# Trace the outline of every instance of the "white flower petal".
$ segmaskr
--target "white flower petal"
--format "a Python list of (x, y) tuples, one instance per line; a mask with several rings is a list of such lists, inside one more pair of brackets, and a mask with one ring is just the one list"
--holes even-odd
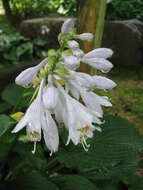
[(70, 32), (71, 32), (74, 27), (74, 23), (72, 19), (67, 19), (63, 24), (61, 28), (61, 33), (66, 34)]
[(79, 43), (74, 40), (71, 40), (67, 42), (68, 45), (70, 49), (75, 49), (79, 48)]
[(80, 94), (78, 90), (72, 85), (73, 84), (69, 82), (68, 84), (67, 82), (67, 87), (69, 90), (72, 96), (78, 100), (79, 100), (80, 96)]
[(15, 83), (18, 85), (25, 86), (31, 83), (32, 83), (32, 82), (38, 71), (37, 67), (33, 67), (29, 68), (21, 72), (20, 75), (17, 76), (15, 80)]
[(58, 100), (58, 94), (57, 89), (53, 86), (50, 85), (46, 87), (43, 94), (43, 101), (45, 108), (49, 109), (50, 110), (54, 110), (57, 104)]
[(105, 58), (106, 59), (112, 56), (113, 55), (113, 51), (111, 49), (107, 48), (98, 48), (96, 49), (95, 49), (91, 51), (86, 54), (85, 55), (84, 57), (85, 59), (90, 58)]
[[(108, 97), (106, 96), (100, 96), (96, 95), (96, 97), (102, 106), (109, 107), (113, 106), (112, 105), (111, 102), (110, 102)], [(94, 94), (95, 94), (95, 93), (94, 92)]]
[(88, 74), (80, 72), (70, 71), (71, 76), (73, 76), (73, 80), (79, 85), (82, 87), (86, 88), (91, 89), (95, 86), (95, 82), (93, 78)]
[(100, 101), (98, 99), (97, 95), (92, 92), (90, 92), (82, 91), (81, 94), (82, 99), (86, 106), (90, 109), (91, 109), (91, 112), (94, 111), (97, 113), (99, 113), (100, 116), (103, 116), (103, 112)]
[(41, 67), (45, 65), (47, 63), (48, 59), (47, 58), (45, 59), (39, 64), (37, 66), (31, 67), (23, 71), (16, 77), (15, 82), (17, 84), (23, 86), (27, 86), (25, 85), (31, 84), (34, 78), (37, 74)]
[(62, 64), (66, 67), (71, 70), (74, 70), (78, 68), (80, 64), (79, 60), (74, 56), (72, 55), (66, 56), (68, 55), (62, 54), (63, 60)]
[(93, 78), (95, 82), (96, 88), (101, 89), (107, 90), (106, 89), (110, 90), (114, 88), (115, 86), (116, 88), (116, 83), (113, 81), (105, 77), (99, 76), (95, 76), (97, 75), (93, 76)]
[(18, 123), (12, 131), (12, 133), (16, 133), (20, 131), (22, 129), (28, 124), (29, 120), (29, 119), (28, 115), (25, 115)]
[[(87, 137), (90, 138), (94, 135), (92, 134), (95, 129), (99, 130), (99, 128), (93, 127), (92, 123), (96, 120), (94, 120), (95, 115), (88, 110), (90, 109), (87, 108), (79, 102), (77, 101), (73, 98), (69, 96), (59, 84), (57, 84), (59, 91), (61, 94), (61, 96), (65, 98), (66, 102), (63, 107), (64, 107), (64, 111), (63, 109), (64, 114), (63, 121), (65, 125), (69, 132), (69, 135), (67, 143), (68, 145), (71, 139), (76, 146), (78, 143), (82, 143), (83, 147), (86, 151), (88, 150), (88, 146), (85, 140)], [(101, 122), (100, 123), (101, 125)]]
[(54, 110), (55, 118), (55, 119), (58, 123), (62, 123), (63, 121), (63, 105), (61, 103), (60, 98)]
[(84, 55), (84, 53), (81, 49), (77, 48), (78, 49), (73, 49), (72, 51), (73, 55), (79, 59), (81, 59)]
[(41, 95), (43, 90), (43, 86), (45, 81), (46, 80), (42, 79), (39, 90), (38, 94), (36, 98), (29, 107), (26, 112), (24, 116), (23, 117), (16, 126), (13, 130), (12, 133), (15, 133), (19, 131), (27, 125), (30, 125), (28, 129), (28, 131), (30, 130), (34, 130), (30, 132), (37, 131), (35, 132), (38, 132), (38, 134), (41, 129), (41, 116), (42, 110), (41, 99)]
[(93, 58), (87, 59), (83, 58), (83, 62), (84, 62), (96, 69), (101, 71), (105, 73), (110, 71), (113, 67), (112, 63), (107, 60), (103, 58)]
[(89, 41), (89, 42), (93, 40), (93, 36), (94, 37), (92, 33), (81, 33), (83, 34), (75, 35), (74, 38), (76, 39), (85, 40)]
[(51, 152), (52, 154), (52, 152), (56, 152), (58, 149), (59, 143), (59, 139), (58, 130), (55, 122), (48, 111), (49, 110), (46, 110), (42, 118), (42, 126), (43, 132), (45, 143), (47, 147)]
[(96, 94), (92, 92), (82, 91), (81, 92), (81, 96), (83, 101), (88, 108), (94, 111), (95, 111), (101, 115), (103, 115), (103, 111), (101, 106), (105, 106), (108, 107), (112, 106), (112, 105), (109, 100), (108, 97), (104, 96), (99, 96)]

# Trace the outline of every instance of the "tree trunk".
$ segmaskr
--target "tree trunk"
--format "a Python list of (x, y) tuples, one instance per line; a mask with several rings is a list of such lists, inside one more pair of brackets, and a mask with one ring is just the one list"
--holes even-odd
[(13, 17), (12, 12), (10, 7), (9, 0), (2, 0), (4, 11), (5, 9), (5, 13), (8, 20), (12, 25), (13, 23)]
[[(94, 34), (95, 34), (95, 36), (93, 42), (89, 42), (83, 41), (85, 42), (81, 42), (81, 46), (85, 53), (91, 50), (92, 50), (95, 46), (96, 48), (101, 46), (101, 42), (103, 33), (104, 24), (104, 20), (106, 9), (106, 0), (79, 0), (78, 15), (78, 33), (90, 32)], [(83, 72), (90, 73), (91, 71), (90, 67), (84, 64), (81, 64), (81, 71)]]

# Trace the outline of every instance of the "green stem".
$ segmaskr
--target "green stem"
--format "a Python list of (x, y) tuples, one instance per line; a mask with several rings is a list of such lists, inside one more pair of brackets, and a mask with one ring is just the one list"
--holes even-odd
[(96, 25), (95, 32), (94, 46), (97, 48), (101, 47), (103, 33), (104, 27), (104, 21), (106, 10), (106, 0), (100, 0), (99, 6), (98, 9), (98, 13)]

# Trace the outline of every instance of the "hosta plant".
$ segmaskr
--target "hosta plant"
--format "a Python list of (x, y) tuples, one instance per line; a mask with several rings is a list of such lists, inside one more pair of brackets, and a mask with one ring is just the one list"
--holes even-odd
[(102, 132), (102, 125), (104, 121), (102, 120), (103, 114), (102, 106), (108, 107), (112, 105), (108, 97), (106, 96), (100, 96), (93, 92), (94, 87), (105, 90), (111, 89), (117, 85), (111, 80), (101, 76), (97, 75), (92, 76), (78, 71), (81, 61), (102, 72), (109, 72), (113, 65), (106, 59), (112, 56), (113, 52), (111, 49), (103, 48), (95, 49), (85, 54), (80, 48), (79, 43), (75, 40), (83, 40), (92, 41), (94, 35), (90, 33), (77, 34), (72, 20), (68, 18), (61, 27), (61, 32), (58, 37), (60, 48), (57, 50), (50, 50), (47, 57), (40, 64), (22, 71), (15, 80), (16, 84), (26, 87), (33, 85), (36, 90), (31, 104), (22, 118), (11, 132), (16, 133), (26, 126), (27, 135), (28, 139), (34, 143), (34, 150), (31, 152), (35, 153), (36, 147), (36, 142), (40, 141), (43, 133), (46, 146), (50, 150), (51, 154), (57, 151), (59, 146), (59, 134), (57, 125), (63, 123), (68, 132), (67, 145), (72, 141), (74, 145), (81, 143), (86, 152), (90, 146), (87, 142), (88, 138), (92, 138), (95, 130)]
[[(140, 156), (143, 147), (143, 143), (142, 139), (133, 126), (127, 121), (119, 117), (106, 115), (103, 114), (103, 107), (112, 107), (111, 100), (106, 96), (96, 94), (102, 90), (107, 92), (115, 87), (116, 83), (109, 79), (98, 74), (92, 75), (86, 73), (80, 72), (80, 63), (87, 64), (97, 70), (97, 73), (107, 73), (112, 69), (113, 65), (108, 59), (113, 55), (113, 50), (106, 48), (99, 48), (86, 53), (81, 49), (79, 44), (80, 40), (93, 41), (93, 34), (89, 33), (77, 34), (73, 21), (69, 19), (62, 24), (61, 31), (58, 37), (59, 45), (59, 49), (50, 49), (46, 58), (37, 65), (29, 68), (23, 71), (17, 76), (15, 81), (17, 85), (11, 84), (2, 91), (2, 103), (3, 107), (0, 111), (5, 110), (9, 113), (12, 106), (14, 106), (10, 117), (4, 114), (0, 115), (0, 189), (43, 190), (49, 189), (52, 190), (71, 190), (75, 189), (88, 190), (116, 190), (122, 187), (143, 187), (143, 184), (139, 178)], [(131, 181), (134, 177), (134, 182)]]

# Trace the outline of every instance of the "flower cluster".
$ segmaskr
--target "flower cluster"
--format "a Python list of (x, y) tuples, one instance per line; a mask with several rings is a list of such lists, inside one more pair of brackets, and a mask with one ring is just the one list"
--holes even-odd
[(113, 81), (105, 77), (96, 75), (92, 76), (88, 74), (76, 71), (80, 66), (81, 62), (85, 63), (102, 72), (108, 72), (114, 66), (106, 59), (112, 56), (113, 52), (111, 49), (105, 48), (101, 48), (95, 49), (87, 53), (85, 53), (80, 49), (79, 44), (76, 40), (83, 40), (92, 41), (93, 37), (91, 33), (76, 34), (76, 31), (74, 27), (74, 23), (70, 18), (62, 24), (61, 32), (58, 37), (60, 48), (57, 50), (52, 49), (48, 51), (48, 56), (38, 65), (27, 69), (20, 73), (16, 79), (16, 84), (20, 85), (25, 87), (31, 85), (36, 89), (35, 98), (27, 110), (25, 114), (16, 126), (12, 132), (15, 133), (19, 131), (26, 126), (27, 135), (29, 140), (34, 142), (34, 147), (33, 154), (36, 149), (36, 142), (41, 140), (41, 130), (44, 137), (45, 143), (51, 154), (57, 151), (59, 146), (59, 141), (58, 124), (63, 123), (68, 132), (67, 146), (71, 140), (76, 145), (81, 143), (86, 152), (90, 146), (87, 143), (87, 139), (93, 137), (94, 130), (101, 131), (100, 125), (102, 124), (103, 111), (102, 108), (103, 106), (107, 107), (112, 106), (107, 96), (100, 96), (94, 93), (93, 89), (97, 88), (98, 89), (108, 90), (113, 88), (117, 85)]

